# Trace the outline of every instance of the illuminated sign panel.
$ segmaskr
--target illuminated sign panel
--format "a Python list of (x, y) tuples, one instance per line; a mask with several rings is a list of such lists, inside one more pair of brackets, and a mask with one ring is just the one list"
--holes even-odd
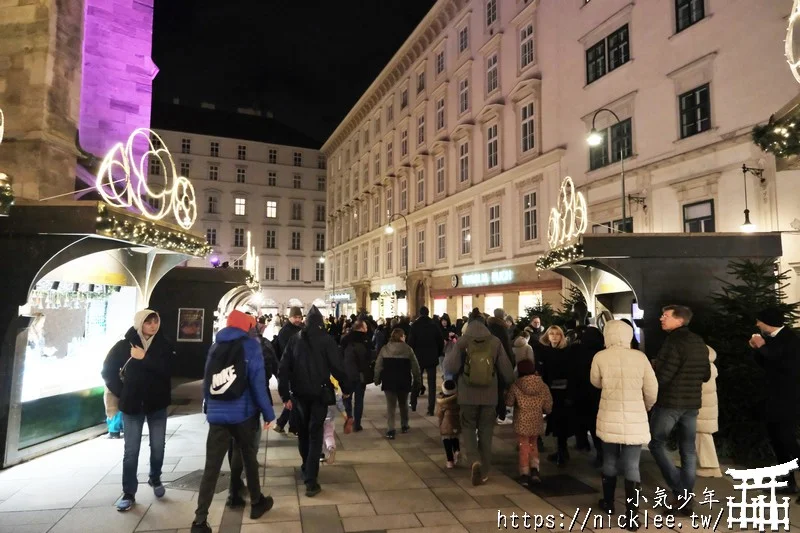
[(351, 299), (351, 295), (347, 293), (339, 293), (337, 294), (333, 294), (330, 296), (330, 300), (335, 301), (346, 301)]
[(467, 287), (483, 286), (505, 284), (509, 283), (513, 281), (514, 274), (512, 270), (500, 270), (496, 271), (472, 273), (461, 275), (461, 282), (462, 286)]

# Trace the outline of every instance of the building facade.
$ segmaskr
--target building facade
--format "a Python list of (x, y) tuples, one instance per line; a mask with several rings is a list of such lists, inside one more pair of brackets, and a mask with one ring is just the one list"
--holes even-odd
[[(789, 231), (800, 213), (796, 180), (777, 176), (775, 159), (752, 144), (751, 131), (799, 92), (783, 53), (791, 2), (752, 3), (717, 0), (663, 0), (636, 3), (626, 0), (439, 0), (322, 147), (328, 162), (329, 249), (326, 288), (331, 296), (381, 316), (410, 312), (427, 303), (435, 313), (462, 316), (475, 306), (490, 312), (498, 306), (515, 316), (537, 301), (561, 304), (562, 281), (555, 273), (535, 269), (535, 260), (548, 251), (548, 217), (558, 204), (562, 179), (569, 175), (588, 201), (588, 232), (740, 232), (746, 203), (757, 231)], [(791, 235), (786, 234), (781, 268), (797, 265), (800, 255)], [(587, 136), (593, 128), (600, 134), (598, 147), (587, 146)], [(605, 289), (610, 294), (625, 292), (612, 283)], [(742, 172), (743, 165), (763, 172)], [(800, 297), (795, 283), (790, 297)]]
[[(307, 310), (313, 304), (327, 311), (324, 295), (324, 265), (320, 260), (325, 253), (326, 189), (325, 161), (313, 141), (268, 117), (258, 116), (251, 110), (241, 110), (235, 113), (216, 110), (207, 105), (202, 108), (160, 104), (154, 106), (153, 127), (172, 153), (179, 174), (190, 178), (196, 190), (198, 209), (197, 226), (214, 250), (211, 259), (221, 264), (228, 263), (231, 268), (244, 268), (248, 244), (255, 249), (259, 265), (258, 277), (263, 295), (254, 299), (265, 314), (288, 313), (288, 308), (295, 305)], [(150, 183), (155, 183), (162, 171), (157, 161), (150, 161)], [(194, 260), (188, 266), (213, 266), (209, 261)]]

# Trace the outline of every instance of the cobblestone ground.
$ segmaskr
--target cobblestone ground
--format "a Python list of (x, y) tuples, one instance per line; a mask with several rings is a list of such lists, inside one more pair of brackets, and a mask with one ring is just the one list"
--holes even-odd
[[(512, 529), (511, 514), (552, 515), (552, 520), (537, 529), (585, 531), (616, 528), (586, 517), (587, 512), (595, 513), (600, 487), (599, 472), (591, 467), (591, 454), (571, 450), (572, 461), (562, 469), (542, 460), (543, 483), (532, 492), (516, 483), (515, 440), (511, 426), (495, 427), (495, 467), (486, 486), (472, 487), (466, 466), (447, 470), (435, 418), (424, 416), (425, 397), (420, 403), (420, 412), (412, 413), (411, 431), (390, 442), (383, 437), (386, 419), (383, 395), (376, 387), (368, 387), (363, 432), (337, 436), (338, 446), (335, 465), (322, 465), (320, 479), (324, 491), (314, 498), (307, 498), (299, 478), (299, 459), (294, 438), (272, 432), (264, 435), (260, 452), (264, 491), (275, 498), (275, 508), (258, 520), (249, 520), (249, 508), (232, 510), (224, 508), (225, 491), (218, 493), (208, 516), (214, 531), (290, 533), (328, 532), (427, 532), (436, 533), (479, 532)], [(168, 490), (165, 497), (157, 502), (147, 484), (147, 440), (143, 441), (139, 470), (140, 484), (135, 508), (127, 513), (118, 513), (113, 506), (120, 494), (123, 441), (97, 438), (0, 472), (0, 532), (98, 532), (189, 531), (198, 492), (174, 487), (176, 481), (203, 468), (207, 427), (200, 411), (200, 387), (196, 381), (176, 388), (175, 401), (169, 420), (163, 480)], [(728, 531), (726, 497), (739, 495), (729, 477), (698, 478), (696, 504), (702, 501), (704, 489), (713, 490), (717, 504), (695, 506), (699, 517), (694, 527), (691, 519), (679, 516), (672, 530), (711, 529), (719, 516), (717, 530)], [(649, 452), (642, 452), (642, 462), (645, 502), (641, 504), (640, 522), (643, 528), (646, 508), (649, 530), (660, 528), (652, 521), (661, 511), (653, 508), (655, 488), (663, 483)], [(791, 530), (800, 530), (800, 506), (790, 501)], [(625, 506), (621, 480), (617, 490), (618, 514)], [(555, 443), (546, 439), (547, 455)], [(702, 517), (711, 522), (703, 528)]]

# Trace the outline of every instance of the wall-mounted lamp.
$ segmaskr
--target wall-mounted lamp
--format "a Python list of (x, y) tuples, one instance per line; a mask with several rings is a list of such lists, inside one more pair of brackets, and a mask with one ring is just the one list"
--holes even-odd
[(628, 195), (628, 202), (638, 204), (636, 205), (641, 205), (646, 214), (648, 207), (646, 203), (647, 199), (646, 195)]
[(747, 186), (747, 182), (746, 177), (749, 172), (758, 178), (759, 178), (761, 185), (763, 186), (766, 180), (763, 176), (764, 169), (756, 168), (749, 168), (744, 163), (742, 167), (744, 186), (744, 197), (745, 201), (744, 218), (744, 222), (740, 227), (741, 231), (745, 233), (754, 233), (758, 227), (750, 221), (750, 212), (748, 207)]

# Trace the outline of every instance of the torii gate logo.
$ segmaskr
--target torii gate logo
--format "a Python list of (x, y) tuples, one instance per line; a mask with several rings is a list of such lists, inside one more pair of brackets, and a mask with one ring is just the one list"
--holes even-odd
[[(741, 482), (733, 487), (741, 491), (740, 500), (736, 501), (735, 497), (728, 497), (728, 516), (727, 525), (730, 530), (735, 524), (742, 528), (752, 527), (764, 533), (768, 525), (771, 531), (776, 531), (782, 526), (785, 531), (789, 531), (790, 527), (789, 514), (790, 498), (785, 497), (779, 503), (774, 489), (788, 486), (787, 481), (778, 481), (779, 478), (789, 475), (798, 468), (798, 458), (789, 462), (775, 466), (742, 470), (732, 469), (726, 470), (726, 474)], [(754, 498), (748, 495), (748, 490), (763, 490), (770, 489), (769, 501), (763, 493)]]
[(551, 248), (555, 249), (566, 244), (586, 231), (588, 222), (587, 215), (587, 204), (583, 194), (575, 191), (573, 180), (568, 175), (562, 182), (557, 207), (552, 208), (548, 227), (548, 240)]

